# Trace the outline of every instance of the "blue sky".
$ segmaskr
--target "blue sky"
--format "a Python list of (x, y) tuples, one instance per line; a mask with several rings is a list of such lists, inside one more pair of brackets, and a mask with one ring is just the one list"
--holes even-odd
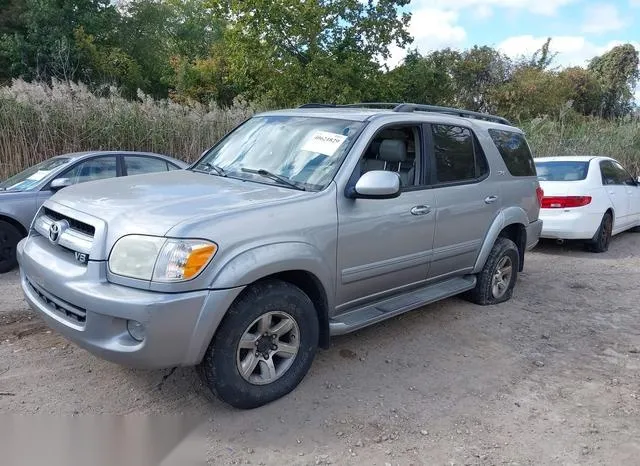
[[(640, 51), (640, 0), (412, 0), (409, 9), (413, 15), (410, 31), (415, 39), (413, 45), (423, 52), (448, 46), (460, 49), (478, 44), (494, 46), (511, 56), (532, 53), (542, 45), (547, 37), (552, 37), (552, 50), (559, 53), (556, 65), (584, 65), (587, 60), (621, 43), (632, 42)], [(395, 49), (390, 64), (396, 63), (403, 57), (403, 51)]]

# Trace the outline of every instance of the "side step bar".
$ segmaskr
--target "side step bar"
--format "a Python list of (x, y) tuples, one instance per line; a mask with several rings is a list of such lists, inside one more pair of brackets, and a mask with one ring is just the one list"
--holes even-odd
[(329, 324), (331, 336), (346, 334), (404, 313), (443, 299), (454, 296), (474, 288), (477, 280), (475, 275), (452, 278), (423, 287), (401, 295), (390, 298), (352, 310), (331, 319)]

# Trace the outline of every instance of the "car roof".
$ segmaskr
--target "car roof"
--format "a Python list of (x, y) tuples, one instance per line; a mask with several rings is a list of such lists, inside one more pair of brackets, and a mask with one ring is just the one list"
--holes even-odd
[(414, 119), (428, 123), (447, 123), (465, 126), (473, 126), (485, 129), (502, 129), (519, 133), (523, 132), (517, 127), (477, 118), (458, 116), (446, 113), (428, 112), (416, 110), (412, 112), (406, 111), (394, 111), (391, 109), (373, 109), (357, 107), (321, 107), (319, 108), (305, 108), (287, 109), (268, 111), (256, 114), (255, 116), (301, 116), (315, 118), (330, 118), (363, 122), (379, 118), (400, 117), (400, 121), (410, 115)]
[(172, 162), (183, 167), (189, 165), (185, 162), (166, 155), (157, 153), (140, 151), (131, 151), (123, 150), (119, 151), (109, 150), (100, 150), (98, 151), (89, 151), (75, 152), (60, 154), (52, 158), (68, 158), (72, 161), (78, 161), (92, 156), (111, 155), (136, 155), (158, 157)]

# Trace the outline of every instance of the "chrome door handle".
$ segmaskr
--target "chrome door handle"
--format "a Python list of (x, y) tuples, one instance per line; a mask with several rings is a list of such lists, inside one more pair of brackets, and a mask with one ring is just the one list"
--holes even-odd
[(418, 206), (414, 206), (410, 211), (412, 215), (423, 215), (427, 214), (431, 212), (431, 206), (420, 205)]
[(487, 204), (491, 204), (498, 200), (498, 196), (493, 195), (486, 198), (485, 198), (484, 202)]

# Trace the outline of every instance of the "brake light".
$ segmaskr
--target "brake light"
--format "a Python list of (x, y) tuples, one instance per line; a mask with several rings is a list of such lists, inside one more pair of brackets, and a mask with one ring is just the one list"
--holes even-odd
[(538, 186), (536, 189), (536, 193), (539, 206), (542, 206), (542, 201), (544, 196), (544, 192), (542, 188)]
[(551, 196), (547, 197), (543, 197), (542, 200), (541, 207), (549, 209), (558, 208), (571, 208), (582, 207), (587, 205), (591, 203), (592, 197), (590, 196)]

